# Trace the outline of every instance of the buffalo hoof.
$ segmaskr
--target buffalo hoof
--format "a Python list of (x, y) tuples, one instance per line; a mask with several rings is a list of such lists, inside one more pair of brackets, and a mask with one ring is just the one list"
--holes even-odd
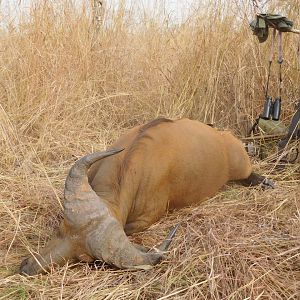
[(275, 189), (275, 183), (270, 179), (265, 178), (262, 183), (262, 188), (265, 189)]

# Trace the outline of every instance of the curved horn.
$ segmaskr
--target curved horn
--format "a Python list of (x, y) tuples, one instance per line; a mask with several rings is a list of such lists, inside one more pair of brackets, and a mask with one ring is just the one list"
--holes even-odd
[[(128, 268), (143, 269), (148, 269), (152, 266), (160, 262), (165, 252), (168, 248), (179, 226), (179, 224), (173, 227), (165, 240), (156, 248), (154, 248), (148, 252), (141, 247), (136, 246), (129, 240), (120, 224), (116, 220), (110, 219), (105, 224), (100, 224), (88, 237), (87, 244), (93, 257), (99, 259), (122, 269)], [(106, 229), (103, 229), (105, 225)]]
[(76, 162), (71, 168), (65, 182), (65, 190), (64, 195), (66, 200), (72, 200), (76, 194), (77, 199), (78, 195), (77, 191), (82, 192), (90, 192), (91, 188), (88, 183), (87, 172), (90, 166), (97, 161), (102, 159), (116, 154), (124, 150), (124, 149), (113, 149), (101, 152), (97, 152), (89, 154), (83, 157)]

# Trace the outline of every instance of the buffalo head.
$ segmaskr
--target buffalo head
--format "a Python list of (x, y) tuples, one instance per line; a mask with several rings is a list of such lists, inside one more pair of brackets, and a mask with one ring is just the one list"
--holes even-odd
[(177, 225), (172, 229), (169, 235), (163, 243), (158, 247), (150, 251), (144, 247), (131, 243), (125, 233), (122, 225), (114, 216), (109, 207), (93, 190), (88, 181), (87, 173), (90, 166), (97, 161), (116, 154), (124, 149), (114, 149), (107, 151), (90, 154), (82, 158), (75, 163), (68, 174), (65, 184), (64, 199), (64, 219), (56, 235), (47, 243), (45, 248), (41, 249), (40, 253), (32, 253), (32, 256), (26, 259), (21, 263), (20, 270), (21, 274), (33, 275), (46, 272), (54, 265), (63, 265), (68, 261), (80, 261), (91, 262), (98, 259), (120, 268), (147, 268), (158, 263), (167, 249), (177, 229)]

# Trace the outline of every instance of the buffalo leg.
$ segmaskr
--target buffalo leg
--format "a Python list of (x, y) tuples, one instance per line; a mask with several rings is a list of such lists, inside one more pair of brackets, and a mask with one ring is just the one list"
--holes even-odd
[(256, 186), (261, 184), (263, 188), (274, 188), (275, 186), (273, 181), (269, 179), (264, 176), (258, 174), (254, 172), (252, 172), (248, 178), (236, 181), (238, 183), (244, 186), (250, 187), (251, 186)]

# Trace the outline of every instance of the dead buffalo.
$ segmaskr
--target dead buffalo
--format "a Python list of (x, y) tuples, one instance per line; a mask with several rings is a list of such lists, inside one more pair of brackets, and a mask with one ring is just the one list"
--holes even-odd
[(227, 182), (233, 180), (241, 180), (244, 185), (255, 185), (264, 181), (264, 177), (252, 173), (251, 163), (242, 143), (228, 131), (220, 131), (197, 121), (182, 119), (174, 121), (166, 119), (158, 119), (146, 124), (132, 128), (123, 135), (106, 151), (89, 154), (76, 162), (72, 167), (66, 179), (64, 197), (64, 219), (57, 233), (40, 253), (24, 260), (20, 268), (20, 273), (31, 275), (47, 271), (52, 264), (63, 265), (67, 260), (92, 262), (97, 259), (120, 268), (146, 268), (159, 262), (169, 245), (176, 227), (159, 247), (149, 250), (142, 246), (134, 244), (128, 239), (127, 235), (144, 230), (164, 216), (166, 212), (200, 202), (214, 195)]

